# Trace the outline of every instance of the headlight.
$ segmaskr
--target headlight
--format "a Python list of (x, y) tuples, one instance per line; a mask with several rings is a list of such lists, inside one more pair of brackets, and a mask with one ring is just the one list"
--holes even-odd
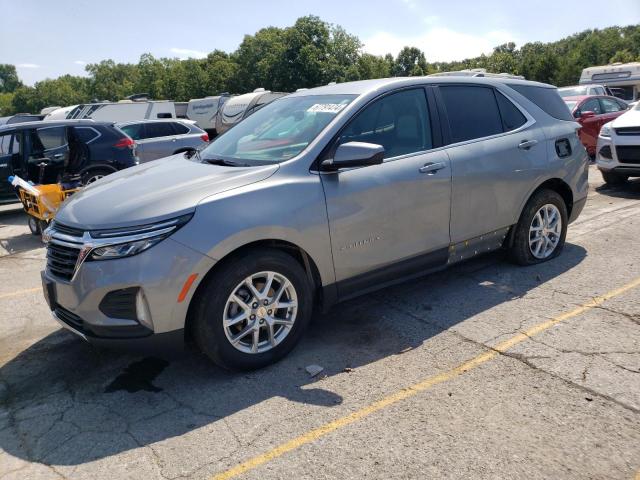
[(610, 138), (611, 136), (611, 127), (610, 123), (609, 123), (602, 126), (599, 135), (602, 137), (606, 138)]
[(88, 260), (105, 260), (132, 256), (145, 251), (169, 236), (185, 224), (191, 219), (192, 214), (187, 214), (173, 219), (151, 224), (135, 227), (91, 231), (90, 235), (93, 240), (92, 247)]

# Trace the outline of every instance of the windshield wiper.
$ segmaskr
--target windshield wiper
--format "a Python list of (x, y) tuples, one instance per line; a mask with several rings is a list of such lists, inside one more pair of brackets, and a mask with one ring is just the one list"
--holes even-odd
[(228, 166), (237, 167), (246, 167), (251, 166), (251, 165), (244, 163), (236, 162), (229, 160), (218, 158), (207, 158), (202, 160), (203, 162), (208, 163), (214, 165)]

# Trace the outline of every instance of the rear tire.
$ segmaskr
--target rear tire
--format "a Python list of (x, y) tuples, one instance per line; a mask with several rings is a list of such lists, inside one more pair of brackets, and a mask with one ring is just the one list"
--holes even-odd
[(85, 186), (98, 180), (114, 172), (111, 170), (104, 168), (94, 168), (88, 170), (81, 175), (81, 185)]
[(28, 226), (32, 235), (41, 235), (42, 232), (41, 227), (40, 221), (36, 218), (29, 215), (27, 220), (28, 222)]
[(609, 185), (621, 185), (627, 182), (629, 176), (613, 172), (606, 172), (601, 170), (601, 172), (604, 182)]
[[(556, 257), (560, 254), (564, 246), (567, 231), (568, 217), (567, 208), (563, 198), (556, 191), (544, 189), (537, 192), (531, 197), (525, 206), (514, 231), (514, 240), (509, 252), (512, 261), (523, 266), (532, 265), (544, 262)], [(560, 222), (560, 226), (552, 220), (547, 226), (545, 218), (545, 209), (549, 216)], [(537, 241), (544, 231), (545, 236), (542, 240)]]
[[(275, 249), (260, 249), (251, 251), (230, 260), (205, 281), (194, 300), (193, 332), (195, 340), (202, 352), (220, 366), (233, 370), (251, 370), (264, 367), (277, 361), (289, 353), (300, 340), (310, 321), (313, 305), (312, 290), (304, 270), (292, 256)], [(283, 285), (288, 285), (283, 279), (290, 283), (288, 302), (279, 303), (279, 298), (271, 307), (265, 297), (258, 298), (257, 294), (263, 292), (273, 298)], [(296, 304), (295, 315), (286, 318), (294, 318), (284, 333), (285, 324), (269, 325), (278, 315), (290, 315), (293, 309), (273, 308), (285, 304)], [(266, 272), (275, 274), (271, 289), (267, 288), (266, 281), (260, 283), (261, 275)], [(257, 279), (254, 292), (247, 285), (247, 279), (253, 276)], [(247, 309), (239, 308), (240, 303), (232, 299), (240, 297)], [(230, 326), (239, 317), (245, 318)], [(287, 322), (284, 317), (275, 321)], [(255, 341), (253, 336), (256, 329), (258, 333)], [(255, 342), (255, 351), (249, 351)], [(250, 332), (241, 336), (244, 331)], [(266, 320), (261, 322), (263, 315)], [(233, 344), (232, 339), (238, 338)]]

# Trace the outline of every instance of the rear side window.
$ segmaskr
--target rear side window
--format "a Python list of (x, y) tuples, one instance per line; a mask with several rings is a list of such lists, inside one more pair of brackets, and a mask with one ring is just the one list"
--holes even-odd
[(119, 128), (133, 140), (138, 140), (144, 138), (144, 124), (132, 124), (130, 125), (126, 125)]
[(153, 138), (170, 136), (175, 135), (171, 122), (159, 122), (157, 123), (149, 123), (145, 125), (144, 134), (143, 138)]
[(67, 143), (66, 134), (66, 127), (52, 127), (50, 128), (41, 128), (36, 130), (36, 135), (40, 143), (38, 146), (41, 146), (43, 150), (48, 150), (60, 147)]
[(605, 98), (601, 98), (600, 101), (601, 106), (603, 111), (603, 113), (611, 113), (618, 112), (622, 110), (623, 110), (618, 102), (612, 99)]
[(450, 86), (441, 86), (440, 88), (447, 112), (453, 143), (495, 135), (503, 132), (502, 120), (496, 99), (492, 88), (481, 86), (452, 85)]
[(79, 141), (84, 143), (88, 143), (96, 139), (100, 135), (95, 129), (88, 127), (74, 127), (74, 131)]
[(175, 122), (177, 123), (172, 123), (173, 128), (175, 134), (180, 135), (186, 134), (190, 132), (189, 128), (183, 124), (179, 123)]
[(496, 97), (505, 132), (517, 129), (526, 123), (527, 119), (515, 105), (503, 95), (499, 92), (496, 92)]
[(385, 148), (385, 158), (389, 158), (427, 150), (433, 147), (430, 122), (428, 113), (425, 93), (423, 89), (413, 89), (391, 94), (376, 101), (368, 106), (354, 118), (342, 133), (339, 139), (338, 144), (354, 141), (371, 143), (381, 145)]
[(573, 118), (568, 108), (557, 92), (557, 89), (553, 88), (541, 87), (529, 85), (521, 85), (511, 84), (508, 86), (516, 91), (535, 104), (547, 114), (557, 119), (569, 121), (573, 121)]

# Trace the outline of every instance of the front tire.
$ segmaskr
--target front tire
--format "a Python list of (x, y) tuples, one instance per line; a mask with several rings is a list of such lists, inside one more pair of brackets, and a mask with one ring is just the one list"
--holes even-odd
[(313, 305), (312, 289), (305, 272), (295, 259), (282, 251), (271, 249), (259, 249), (232, 259), (207, 278), (194, 301), (194, 337), (201, 350), (218, 365), (233, 370), (250, 370), (264, 367), (281, 359), (298, 343), (310, 321)]
[(564, 246), (567, 230), (568, 218), (567, 207), (563, 199), (557, 192), (545, 189), (537, 192), (532, 196), (525, 206), (518, 223), (515, 227), (513, 244), (510, 249), (510, 257), (516, 263), (523, 266), (541, 263), (556, 257), (560, 254)]
[(601, 172), (604, 182), (609, 185), (621, 185), (627, 182), (629, 176), (613, 172), (607, 172), (601, 170)]

